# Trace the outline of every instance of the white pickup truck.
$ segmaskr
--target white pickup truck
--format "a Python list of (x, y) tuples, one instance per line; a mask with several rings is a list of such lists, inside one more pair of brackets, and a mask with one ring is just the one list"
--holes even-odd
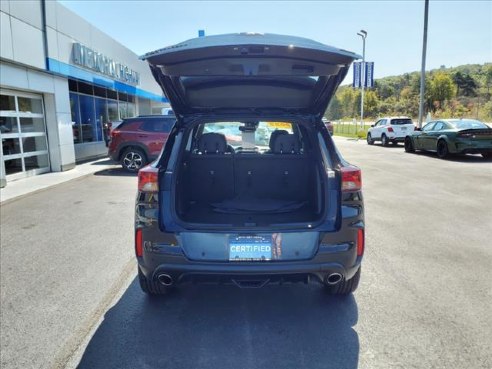
[(407, 117), (387, 117), (380, 119), (375, 124), (374, 123), (368, 131), (367, 138), (367, 142), (370, 146), (376, 141), (381, 141), (383, 146), (388, 146), (390, 142), (395, 145), (399, 142), (404, 142), (406, 136), (410, 134), (414, 131), (415, 127), (411, 119)]

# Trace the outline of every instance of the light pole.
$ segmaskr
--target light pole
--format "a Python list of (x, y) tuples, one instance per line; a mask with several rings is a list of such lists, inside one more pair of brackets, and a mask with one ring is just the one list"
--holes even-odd
[(423, 44), (422, 58), (421, 69), (420, 89), (419, 114), (419, 118), (418, 124), (419, 128), (422, 128), (423, 121), (424, 107), (425, 83), (425, 69), (426, 59), (427, 39), (428, 17), (429, 0), (425, 0), (424, 11), (424, 21)]
[(361, 31), (356, 34), (362, 37), (363, 43), (363, 56), (361, 70), (361, 83), (362, 87), (361, 94), (361, 127), (362, 129), (364, 125), (363, 121), (364, 105), (364, 92), (366, 71), (365, 70), (365, 43), (367, 35), (367, 32), (364, 30), (359, 30)]

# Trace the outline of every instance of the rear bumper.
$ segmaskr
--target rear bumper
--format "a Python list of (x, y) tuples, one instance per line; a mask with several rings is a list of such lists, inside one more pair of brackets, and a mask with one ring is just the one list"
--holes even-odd
[(490, 148), (469, 148), (461, 149), (459, 152), (459, 153), (464, 154), (483, 154), (488, 153), (492, 154), (492, 147)]
[(389, 140), (393, 142), (404, 142), (406, 136), (400, 136), (390, 135), (389, 133), (388, 138)]
[(473, 154), (492, 153), (492, 142), (484, 140), (480, 141), (456, 141), (455, 146), (456, 153), (465, 154)]
[(399, 142), (404, 142), (405, 140), (405, 138), (406, 136), (402, 137), (396, 137), (392, 139), (392, 141)]
[(163, 246), (157, 254), (154, 249), (153, 255), (144, 255), (144, 258), (139, 258), (139, 267), (147, 279), (157, 280), (160, 274), (170, 275), (175, 285), (187, 282), (235, 283), (239, 280), (259, 280), (268, 283), (315, 280), (322, 283), (331, 273), (339, 273), (346, 279), (352, 278), (360, 267), (362, 257), (356, 257), (355, 244), (340, 244), (326, 247), (322, 246), (314, 258), (307, 260), (298, 261), (236, 262), (206, 262), (189, 260), (179, 252), (179, 248), (173, 246), (175, 250), (173, 254), (165, 252)]

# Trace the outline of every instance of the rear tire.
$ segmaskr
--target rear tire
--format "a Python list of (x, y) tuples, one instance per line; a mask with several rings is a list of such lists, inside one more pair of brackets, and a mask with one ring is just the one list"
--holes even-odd
[(374, 141), (373, 141), (370, 133), (368, 133), (366, 139), (368, 145), (373, 145), (374, 143)]
[(326, 285), (326, 288), (329, 294), (334, 295), (347, 295), (351, 293), (355, 292), (358, 287), (360, 280), (361, 272), (361, 268), (360, 266), (355, 275), (351, 279), (347, 280), (343, 280), (334, 286)]
[(406, 152), (409, 153), (414, 153), (415, 151), (415, 149), (411, 138), (410, 137), (406, 137), (405, 139), (404, 146)]
[(381, 138), (382, 144), (382, 146), (387, 147), (389, 143), (389, 141), (386, 135), (384, 133)]
[(442, 159), (446, 159), (449, 155), (449, 152), (447, 142), (442, 139), (438, 141), (437, 146), (437, 153), (438, 157)]
[(139, 171), (143, 167), (147, 164), (147, 159), (145, 153), (141, 149), (133, 147), (128, 147), (124, 152), (121, 157), (121, 165), (126, 171), (134, 173)]
[(143, 292), (151, 296), (164, 295), (168, 291), (168, 287), (164, 286), (158, 282), (147, 279), (140, 269), (139, 267), (138, 270), (138, 277), (140, 286)]

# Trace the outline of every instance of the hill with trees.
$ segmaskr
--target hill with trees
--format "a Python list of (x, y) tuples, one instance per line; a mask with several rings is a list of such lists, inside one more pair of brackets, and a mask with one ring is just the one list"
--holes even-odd
[[(430, 112), (433, 118), (471, 118), (492, 122), (492, 63), (487, 63), (483, 65), (476, 64), (464, 65), (451, 68), (443, 67), (426, 72), (425, 115)], [(364, 102), (364, 119), (373, 120), (381, 116), (394, 115), (404, 115), (417, 119), (419, 110), (420, 72), (414, 72), (396, 76), (391, 76), (375, 80), (375, 88), (365, 89)], [(361, 94), (360, 89), (355, 89), (350, 86), (342, 86), (338, 90), (324, 115), (330, 120), (349, 120), (360, 117), (360, 104)]]

